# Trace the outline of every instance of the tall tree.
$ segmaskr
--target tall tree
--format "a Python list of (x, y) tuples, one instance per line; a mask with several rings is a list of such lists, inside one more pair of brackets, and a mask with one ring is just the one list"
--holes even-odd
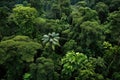
[(36, 50), (41, 48), (41, 45), (37, 43), (32, 41), (29, 37), (25, 36), (16, 36), (14, 37), (9, 39), (9, 38), (4, 40), (0, 42), (0, 65), (4, 66), (5, 71), (6, 69), (6, 74), (2, 77), (5, 78), (7, 80), (12, 80), (21, 79), (23, 74), (24, 74), (23, 71), (24, 70), (28, 69), (28, 65), (30, 62), (34, 62), (34, 57), (37, 52), (38, 51)]
[(109, 26), (108, 28), (110, 29), (110, 37), (108, 38), (110, 41), (110, 42), (120, 45), (120, 26), (119, 28), (120, 22), (120, 9), (119, 11), (115, 11), (109, 14), (109, 15), (108, 19), (110, 23), (109, 24), (108, 22)]
[(13, 8), (13, 12), (12, 13), (9, 17), (9, 21), (11, 22), (15, 22), (13, 23), (17, 25), (14, 27), (17, 27), (16, 31), (17, 29), (16, 33), (17, 32), (16, 34), (20, 34), (29, 36), (33, 37), (32, 36), (34, 33), (34, 29), (35, 29), (33, 25), (34, 21), (38, 14), (37, 15), (37, 10), (34, 8), (29, 7), (25, 7), (21, 5), (17, 5), (15, 6), (17, 7)]
[(104, 22), (108, 19), (107, 18), (109, 12), (109, 8), (106, 4), (102, 2), (98, 2), (95, 7), (95, 10), (98, 12), (99, 18), (101, 22), (102, 23), (106, 23)]

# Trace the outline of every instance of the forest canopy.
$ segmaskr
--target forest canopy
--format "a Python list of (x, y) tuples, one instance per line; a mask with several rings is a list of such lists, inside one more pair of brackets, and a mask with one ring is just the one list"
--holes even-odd
[(120, 22), (120, 0), (0, 0), (0, 80), (120, 80)]

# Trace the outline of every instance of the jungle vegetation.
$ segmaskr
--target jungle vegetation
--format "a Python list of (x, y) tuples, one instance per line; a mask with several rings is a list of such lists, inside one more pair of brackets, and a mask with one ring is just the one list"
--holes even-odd
[(0, 80), (120, 80), (120, 0), (0, 0)]

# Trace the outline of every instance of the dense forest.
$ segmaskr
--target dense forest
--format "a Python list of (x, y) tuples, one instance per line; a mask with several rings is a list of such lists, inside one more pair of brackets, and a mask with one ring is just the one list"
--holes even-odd
[(120, 80), (120, 0), (0, 0), (0, 80)]

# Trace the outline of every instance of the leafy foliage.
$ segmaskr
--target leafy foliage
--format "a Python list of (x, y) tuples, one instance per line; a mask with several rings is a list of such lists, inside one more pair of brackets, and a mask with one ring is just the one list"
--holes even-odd
[[(106, 62), (107, 62), (107, 65), (108, 67), (107, 67), (107, 74), (111, 73), (112, 76), (113, 76), (112, 78), (116, 78), (116, 80), (118, 79), (116, 78), (117, 75), (116, 76), (113, 76), (114, 74), (119, 74), (119, 69), (118, 66), (120, 65), (119, 58), (120, 57), (119, 51), (120, 52), (120, 47), (119, 46), (117, 46), (116, 45), (114, 46), (108, 42), (104, 42), (103, 45), (105, 49), (105, 53), (103, 58), (105, 59)], [(116, 62), (116, 61), (118, 61)], [(113, 71), (114, 70), (114, 72)], [(115, 72), (115, 73), (114, 73)]]
[(30, 36), (33, 34), (34, 29), (33, 22), (34, 20), (37, 16), (37, 12), (35, 8), (27, 7), (21, 5), (17, 5), (15, 6), (17, 7), (13, 8), (13, 12), (9, 17), (9, 21), (13, 21), (17, 26), (16, 25), (17, 29), (17, 33), (20, 34), (21, 34), (25, 35)]
[[(94, 79), (95, 80), (95, 79), (100, 80), (102, 80), (103, 78), (104, 77), (100, 74), (95, 73), (95, 70), (94, 69), (96, 65), (96, 63), (94, 63), (94, 60), (93, 58), (91, 59), (90, 59), (85, 55), (82, 53), (76, 52), (78, 53), (76, 53), (72, 51), (73, 52), (68, 52), (65, 56), (61, 61), (63, 65), (62, 73), (63, 75), (63, 79), (66, 78), (67, 80), (71, 79), (72, 76), (74, 78), (72, 79), (81, 80), (79, 79), (84, 80), (89, 80), (87, 79), (92, 80)], [(98, 59), (94, 59), (96, 60), (99, 60), (100, 62), (99, 58)], [(98, 61), (95, 61), (96, 62)], [(99, 78), (100, 76), (100, 79)]]
[(42, 39), (43, 41), (43, 45), (44, 43), (46, 47), (51, 46), (54, 51), (55, 49), (55, 45), (60, 46), (59, 42), (59, 38), (60, 38), (58, 33), (52, 32), (54, 33), (48, 33), (48, 35), (44, 35)]
[(34, 42), (26, 36), (18, 36), (14, 37), (10, 39), (1, 41), (0, 44), (0, 55), (1, 59), (0, 60), (0, 64), (4, 65), (6, 70), (7, 70), (7, 75), (6, 73), (7, 79), (11, 80), (15, 80), (22, 75), (22, 71), (24, 68), (25, 63), (28, 64), (26, 63), (32, 62), (34, 61), (34, 57), (37, 52), (35, 51), (40, 48), (41, 48), (41, 45), (35, 42)]
[(120, 10), (118, 11), (116, 11), (112, 13), (111, 12), (108, 18), (110, 22), (109, 28), (111, 32), (110, 31), (111, 39), (110, 41), (118, 44), (120, 43), (120, 35), (119, 37), (120, 33), (119, 32), (120, 28), (118, 27), (120, 24), (119, 17), (120, 19)]
[(37, 58), (36, 62), (30, 65), (30, 72), (32, 75), (32, 80), (49, 80), (47, 79), (52, 80), (54, 79), (54, 64), (52, 60), (51, 59), (47, 59), (43, 57), (39, 57), (41, 58)]
[(76, 49), (77, 44), (78, 43), (74, 41), (76, 40), (71, 40), (67, 42), (66, 42), (63, 47), (64, 53), (67, 53), (65, 52), (70, 51)]
[(0, 80), (120, 80), (120, 71), (119, 67), (120, 65), (120, 26), (119, 28), (120, 22), (120, 0), (0, 0)]
[(102, 22), (100, 23), (104, 23), (106, 20), (108, 15), (109, 9), (108, 11), (108, 6), (104, 3), (102, 2), (100, 2), (96, 4), (95, 8), (98, 13), (100, 21)]

